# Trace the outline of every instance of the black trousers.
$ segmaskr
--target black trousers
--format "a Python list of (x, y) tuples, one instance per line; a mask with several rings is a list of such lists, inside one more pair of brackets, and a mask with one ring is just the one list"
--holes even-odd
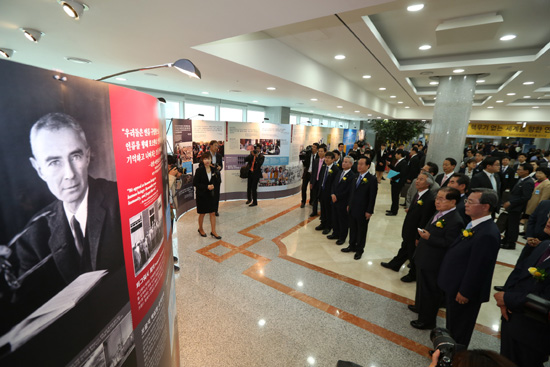
[(320, 183), (318, 182), (313, 185), (312, 189), (310, 189), (310, 203), (312, 206), (312, 213), (317, 215), (318, 211), (319, 193), (319, 187)]
[(391, 208), (391, 212), (397, 214), (398, 212), (399, 207), (400, 193), (402, 186), (401, 184), (397, 183), (391, 182), (391, 197), (392, 201)]
[[(544, 362), (548, 360), (547, 354), (542, 351), (535, 348), (527, 342), (521, 337), (521, 333), (517, 333), (518, 329), (530, 330), (524, 321), (525, 316), (520, 314), (513, 314), (509, 314), (509, 321), (502, 320), (501, 325), (501, 345), (500, 354), (504, 356), (514, 363), (519, 367), (543, 367)], [(548, 335), (540, 335), (540, 339), (548, 338)]]
[(391, 267), (398, 268), (402, 266), (408, 259), (410, 263), (410, 268), (409, 273), (412, 277), (416, 277), (416, 265), (414, 261), (414, 254), (416, 250), (415, 239), (406, 239), (408, 240), (403, 239), (402, 243), (397, 255), (392, 259), (389, 263)]
[(521, 212), (509, 212), (508, 214), (506, 230), (504, 236), (503, 243), (507, 244), (514, 245), (518, 238), (519, 232), (519, 226), (521, 218)]
[[(321, 218), (320, 218), (322, 229), (332, 229), (332, 203), (331, 196), (327, 193), (321, 191), (319, 194), (319, 200), (321, 204)], [(329, 190), (328, 188), (325, 190)]]
[(428, 325), (436, 325), (436, 320), (440, 302), (443, 296), (443, 293), (437, 285), (437, 280), (439, 269), (433, 269), (422, 267), (417, 267), (416, 274), (416, 290), (415, 305), (418, 311), (418, 321), (419, 321)]
[(341, 203), (337, 202), (332, 204), (332, 219), (333, 235), (338, 236), (338, 240), (344, 241), (346, 240), (348, 233), (350, 221), (349, 215), (347, 211), (347, 203)]
[[(308, 190), (311, 173), (309, 172), (307, 172), (303, 174), (302, 181), (302, 185), (301, 190), (302, 198), (301, 202), (302, 204), (306, 204), (307, 200), (307, 190)], [(311, 200), (311, 196), (310, 194), (310, 198)]]
[(349, 246), (353, 248), (356, 253), (361, 254), (365, 251), (364, 250), (367, 234), (369, 220), (368, 220), (363, 216), (358, 218), (350, 215), (349, 217), (350, 229), (350, 233)]
[(217, 213), (218, 211), (220, 199), (220, 188), (221, 184), (217, 186), (216, 185), (214, 190), (215, 208), (215, 212)]
[(249, 172), (247, 184), (247, 195), (248, 201), (252, 201), (252, 202), (257, 204), (257, 189), (259, 181), (259, 177), (256, 176), (251, 173), (253, 172)]
[(481, 305), (481, 303), (470, 300), (467, 304), (459, 304), (456, 300), (456, 294), (450, 295), (446, 293), (446, 327), (450, 332), (451, 336), (458, 344), (462, 344), (467, 348), (471, 339), (471, 338), (479, 312)]

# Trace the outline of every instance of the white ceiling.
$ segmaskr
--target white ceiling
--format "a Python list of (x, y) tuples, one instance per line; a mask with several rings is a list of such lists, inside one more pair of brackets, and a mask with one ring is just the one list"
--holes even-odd
[[(190, 58), (202, 72), (202, 80), (188, 79), (174, 70), (164, 69), (128, 74), (126, 82), (110, 81), (130, 86), (183, 94), (204, 96), (250, 104), (256, 99), (261, 106), (286, 106), (298, 111), (354, 119), (384, 118), (431, 119), (437, 87), (429, 84), (435, 76), (450, 75), (453, 69), (464, 68), (466, 74), (483, 74), (484, 84), (478, 84), (471, 119), (478, 121), (518, 121), (549, 122), (550, 115), (550, 0), (419, 0), (415, 1), (367, 0), (285, 0), (269, 1), (247, 0), (190, 0), (134, 1), (84, 0), (90, 9), (77, 21), (66, 16), (56, 0), (1, 0), (0, 5), (0, 47), (16, 50), (14, 61), (94, 79), (121, 71), (171, 62), (181, 58)], [(33, 44), (24, 38), (21, 27), (38, 29), (46, 34), (39, 43)], [(407, 11), (406, 6), (420, 2), (426, 4), (423, 10), (413, 13)], [(67, 61), (66, 56), (92, 60), (92, 64), (78, 64)], [(517, 39), (505, 42), (498, 40), (503, 34), (516, 33)], [(442, 23), (456, 25), (450, 31), (435, 31)], [(433, 47), (426, 52), (417, 49), (424, 43)], [(346, 60), (334, 60), (336, 54), (345, 54)], [(269, 86), (277, 87), (275, 91), (265, 90)], [(534, 85), (522, 85), (527, 81), (533, 81)], [(362, 79), (367, 73), (371, 79)]]

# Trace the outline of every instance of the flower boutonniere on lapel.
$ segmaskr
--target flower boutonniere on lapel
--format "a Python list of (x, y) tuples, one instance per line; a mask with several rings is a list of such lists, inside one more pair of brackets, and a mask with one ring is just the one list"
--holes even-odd
[(531, 267), (529, 269), (528, 267), (528, 272), (532, 275), (534, 279), (541, 282), (545, 280), (547, 276), (547, 274), (545, 270), (541, 268)]
[(463, 229), (462, 232), (462, 239), (467, 239), (472, 237), (474, 233), (472, 230), (473, 229)]
[(419, 206), (423, 206), (424, 202), (422, 200), (418, 200), (417, 203)]
[(435, 224), (437, 228), (444, 228), (446, 224), (446, 223), (445, 219), (439, 219)]
[(365, 177), (364, 177), (361, 182), (361, 184), (367, 184), (368, 183), (368, 179)]
[(328, 173), (329, 175), (333, 173), (332, 169), (329, 169)]
[(341, 179), (344, 181), (348, 180), (347, 179), (347, 177), (345, 176)]

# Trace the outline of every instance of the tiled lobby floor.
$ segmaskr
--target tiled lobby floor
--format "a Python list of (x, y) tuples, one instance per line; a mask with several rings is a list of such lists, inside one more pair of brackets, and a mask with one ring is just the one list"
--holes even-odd
[[(176, 276), (181, 357), (181, 366), (335, 366), (338, 360), (352, 361), (366, 367), (397, 366), (405, 364), (412, 366), (427, 366), (430, 362), (427, 356), (430, 347), (429, 332), (414, 329), (408, 323), (417, 316), (405, 308), (414, 299), (415, 283), (404, 284), (398, 279), (408, 270), (404, 268), (398, 273), (380, 267), (380, 262), (392, 258), (401, 244), (400, 229), (405, 214), (402, 209), (395, 218), (383, 215), (390, 205), (389, 184), (385, 180), (380, 186), (375, 212), (370, 222), (366, 248), (362, 260), (356, 261), (314, 228), (320, 219), (309, 219), (310, 207), (299, 209), (300, 195), (281, 199), (260, 201), (259, 206), (250, 209), (241, 201), (221, 203), (217, 228), (222, 240), (200, 237), (197, 232), (197, 216), (194, 210), (181, 217), (177, 225), (177, 242), (181, 271)], [(493, 300), (483, 305), (470, 347), (498, 350), (499, 310)], [(519, 246), (517, 250), (500, 252), (492, 284), (503, 284), (523, 246)], [(438, 326), (444, 326), (444, 318), (438, 318)], [(205, 231), (209, 233), (209, 224), (206, 218)]]

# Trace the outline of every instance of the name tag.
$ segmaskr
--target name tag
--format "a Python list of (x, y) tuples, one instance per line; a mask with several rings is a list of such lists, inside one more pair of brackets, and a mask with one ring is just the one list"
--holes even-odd
[(509, 177), (509, 176), (507, 173), (505, 176), (505, 179), (508, 179)]
[(519, 178), (518, 174), (516, 173), (514, 176), (514, 178)]
[(540, 194), (540, 190), (535, 190), (535, 194), (538, 195)]

